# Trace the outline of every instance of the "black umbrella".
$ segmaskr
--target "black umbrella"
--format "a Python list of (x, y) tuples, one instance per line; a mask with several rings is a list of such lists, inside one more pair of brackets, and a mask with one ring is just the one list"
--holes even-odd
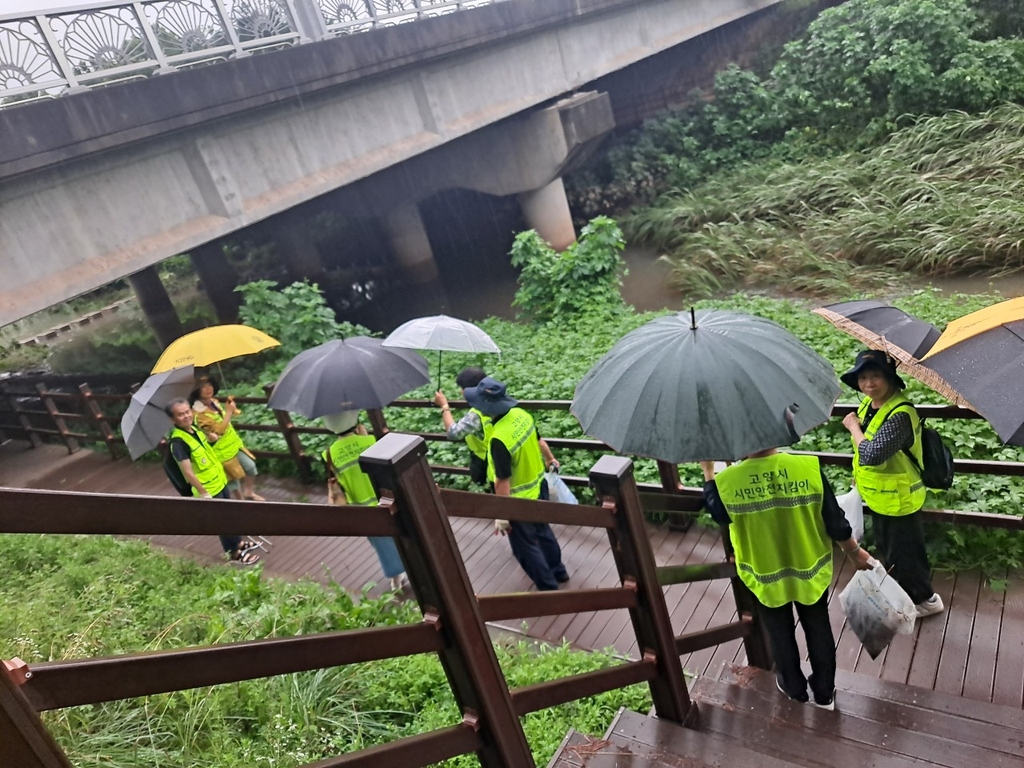
[(813, 427), (827, 420), (840, 390), (832, 365), (774, 322), (755, 316), (720, 310), (692, 311), (658, 318), (624, 336), (578, 383), (571, 408), (586, 433), (600, 439), (618, 451), (679, 463), (707, 459), (736, 460), (760, 450), (791, 444)]
[(1004, 442), (1013, 445), (1024, 445), (1024, 296), (999, 303), (951, 322), (934, 348), (921, 364), (946, 380), (970, 402), (967, 406), (984, 416)]
[(901, 362), (917, 361), (929, 351), (941, 334), (938, 328), (893, 306), (875, 300), (860, 300), (832, 304), (813, 310), (841, 330), (864, 342), (868, 347), (885, 351)]
[(343, 411), (382, 408), (398, 397), (429, 382), (428, 363), (422, 355), (407, 349), (381, 347), (381, 340), (367, 337), (356, 337), (348, 339), (331, 341), (300, 353), (289, 362), (276, 383), (269, 402), (271, 408), (295, 412), (310, 419)]
[(922, 365), (920, 361), (931, 349), (942, 335), (937, 327), (892, 306), (875, 300), (860, 300), (833, 304), (812, 310), (839, 329), (858, 339), (871, 348), (884, 351), (897, 362), (900, 373), (912, 376), (956, 405), (973, 408), (960, 391), (931, 369)]

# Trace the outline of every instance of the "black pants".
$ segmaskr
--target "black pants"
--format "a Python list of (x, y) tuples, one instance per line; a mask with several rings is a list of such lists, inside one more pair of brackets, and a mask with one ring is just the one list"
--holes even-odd
[(567, 580), (567, 571), (561, 559), (560, 546), (549, 524), (511, 521), (508, 536), (509, 542), (514, 556), (524, 570), (540, 591), (557, 590), (559, 582)]
[[(792, 602), (777, 608), (769, 608), (758, 602), (759, 614), (768, 634), (779, 682), (784, 692), (793, 699), (804, 702), (808, 701), (807, 688), (809, 684), (816, 701), (823, 704), (832, 700), (835, 687), (836, 661), (836, 647), (830, 624), (826, 591), (813, 606)], [(805, 634), (812, 673), (808, 680), (802, 672), (795, 631), (794, 606)]]
[(930, 567), (924, 541), (923, 530), (919, 513), (896, 517), (876, 513), (871, 517), (878, 553), (891, 574), (906, 592), (915, 604), (920, 604), (930, 598), (934, 592), (930, 578)]
[[(220, 535), (219, 537), (224, 553), (233, 554), (239, 547), (242, 540), (240, 536), (234, 535)], [(222, 491), (215, 495), (213, 498), (230, 500), (230, 494), (226, 486)]]

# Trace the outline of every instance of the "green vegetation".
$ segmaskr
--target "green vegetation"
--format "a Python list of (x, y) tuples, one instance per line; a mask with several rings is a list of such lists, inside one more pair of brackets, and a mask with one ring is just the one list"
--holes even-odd
[(691, 191), (678, 191), (665, 196), (656, 206), (637, 212), (626, 222), (630, 235), (667, 251), (676, 285), (685, 295), (709, 295), (730, 287), (772, 285), (795, 291), (842, 295), (849, 286), (878, 289), (907, 274), (933, 275), (1009, 271), (1024, 267), (1021, 234), (1024, 224), (1024, 106), (1006, 105), (974, 117), (960, 111), (924, 119), (896, 133), (881, 147), (828, 159), (772, 166), (761, 165), (717, 178)]
[[(6, 568), (0, 588), (0, 658), (20, 657), (29, 663), (408, 623), (421, 618), (413, 604), (365, 596), (356, 599), (335, 586), (264, 578), (258, 569), (213, 568), (153, 552), (146, 543), (101, 537), (0, 535), (0, 557)], [(138, 765), (184, 768), (285, 768), (459, 722), (458, 711), (439, 662), (431, 654), (69, 709), (44, 714), (45, 723), (77, 767), (116, 768)], [(545, 764), (570, 726), (599, 735), (620, 705), (643, 711), (651, 705), (646, 687), (638, 686), (526, 716), (523, 724), (539, 765)], [(502, 668), (513, 688), (617, 663), (609, 656), (503, 641), (496, 647)], [(446, 762), (452, 768), (477, 765), (475, 756)]]
[(533, 230), (527, 230), (516, 236), (511, 252), (511, 265), (522, 268), (514, 305), (522, 308), (536, 322), (545, 322), (588, 313), (592, 315), (595, 309), (615, 313), (625, 308), (620, 292), (624, 264), (619, 254), (625, 246), (621, 230), (614, 220), (600, 215), (581, 229), (578, 240), (561, 253), (556, 252)]

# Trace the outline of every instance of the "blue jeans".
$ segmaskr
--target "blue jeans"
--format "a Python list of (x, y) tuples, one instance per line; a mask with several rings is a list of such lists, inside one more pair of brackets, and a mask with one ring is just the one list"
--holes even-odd
[(389, 537), (371, 536), (368, 539), (375, 551), (386, 578), (392, 578), (403, 573), (405, 569), (393, 538)]

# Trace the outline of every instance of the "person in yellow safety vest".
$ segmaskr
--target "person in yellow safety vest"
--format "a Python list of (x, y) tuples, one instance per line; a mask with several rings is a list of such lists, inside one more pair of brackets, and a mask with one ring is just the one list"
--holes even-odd
[(941, 598), (932, 588), (930, 568), (919, 511), (923, 506), (927, 492), (918, 469), (922, 464), (921, 422), (915, 409), (902, 393), (905, 385), (897, 373), (894, 361), (881, 350), (866, 350), (858, 354), (854, 366), (840, 377), (845, 384), (865, 395), (856, 411), (843, 418), (843, 426), (850, 431), (853, 444), (853, 470), (854, 482), (866, 506), (873, 511), (872, 528), (881, 558), (893, 576), (915, 604), (919, 619), (945, 610)]
[(207, 375), (199, 377), (191, 396), (196, 425), (203, 430), (216, 455), (223, 465), (228, 478), (228, 489), (232, 498), (259, 501), (265, 500), (255, 493), (255, 477), (258, 473), (254, 455), (246, 449), (236, 429), (232, 424), (232, 418), (240, 412), (231, 396), (223, 407), (215, 396), (219, 389), (218, 381)]
[[(507, 395), (505, 384), (486, 376), (477, 386), (465, 389), (467, 402), (493, 421), (488, 442), (488, 473), (494, 478), (495, 494), (533, 500), (548, 500), (548, 489), (544, 477), (545, 467), (559, 466), (546, 443), (540, 439), (532, 415), (517, 407), (517, 400)], [(538, 589), (544, 591), (557, 590), (559, 584), (569, 580), (569, 576), (562, 560), (560, 546), (549, 524), (515, 521), (495, 520), (495, 533), (507, 535), (514, 556)]]
[[(165, 406), (165, 412), (172, 421), (173, 427), (169, 437), (169, 448), (183, 475), (192, 487), (193, 495), (202, 498), (228, 499), (227, 478), (222, 465), (202, 431), (195, 428), (193, 412), (187, 400), (179, 397)], [(257, 545), (236, 535), (220, 535), (220, 540), (223, 550), (233, 562), (242, 565), (253, 565), (260, 559), (250, 550)]]
[[(754, 454), (716, 474), (713, 461), (701, 462), (705, 480), (704, 493), (706, 509), (717, 523), (727, 526), (739, 577), (755, 596), (759, 618), (767, 632), (776, 668), (777, 688), (790, 699), (830, 710), (835, 708), (836, 649), (828, 612), (827, 592), (832, 576), (833, 540), (859, 569), (868, 569), (871, 558), (852, 536), (852, 530), (821, 469), (818, 457), (786, 454), (772, 448)], [(794, 607), (805, 635), (812, 672), (808, 679), (801, 668), (793, 615)]]
[[(375, 437), (368, 434), (358, 421), (358, 411), (348, 411), (322, 417), (326, 427), (339, 436), (322, 455), (328, 470), (328, 492), (332, 503), (356, 506), (372, 506), (379, 502), (370, 478), (360, 467), (358, 461), (360, 455), (377, 441)], [(393, 538), (385, 536), (369, 536), (368, 540), (375, 551), (384, 574), (390, 581), (390, 588), (394, 591), (400, 590), (408, 583), (405, 577), (405, 568)], [(330, 482), (332, 477), (337, 479), (337, 491)], [(333, 494), (341, 494), (339, 498)]]
[[(465, 441), (470, 451), (470, 475), (473, 482), (486, 486), (493, 482), (493, 477), (489, 476), (487, 460), (487, 442), (493, 422), (478, 409), (472, 408), (456, 422), (452, 416), (448, 400), (443, 391), (439, 390), (434, 395), (434, 403), (441, 409), (442, 417), (448, 439), (452, 441)], [(466, 367), (456, 376), (456, 383), (465, 398), (466, 389), (477, 386), (486, 375), (482, 368), (475, 367)]]

